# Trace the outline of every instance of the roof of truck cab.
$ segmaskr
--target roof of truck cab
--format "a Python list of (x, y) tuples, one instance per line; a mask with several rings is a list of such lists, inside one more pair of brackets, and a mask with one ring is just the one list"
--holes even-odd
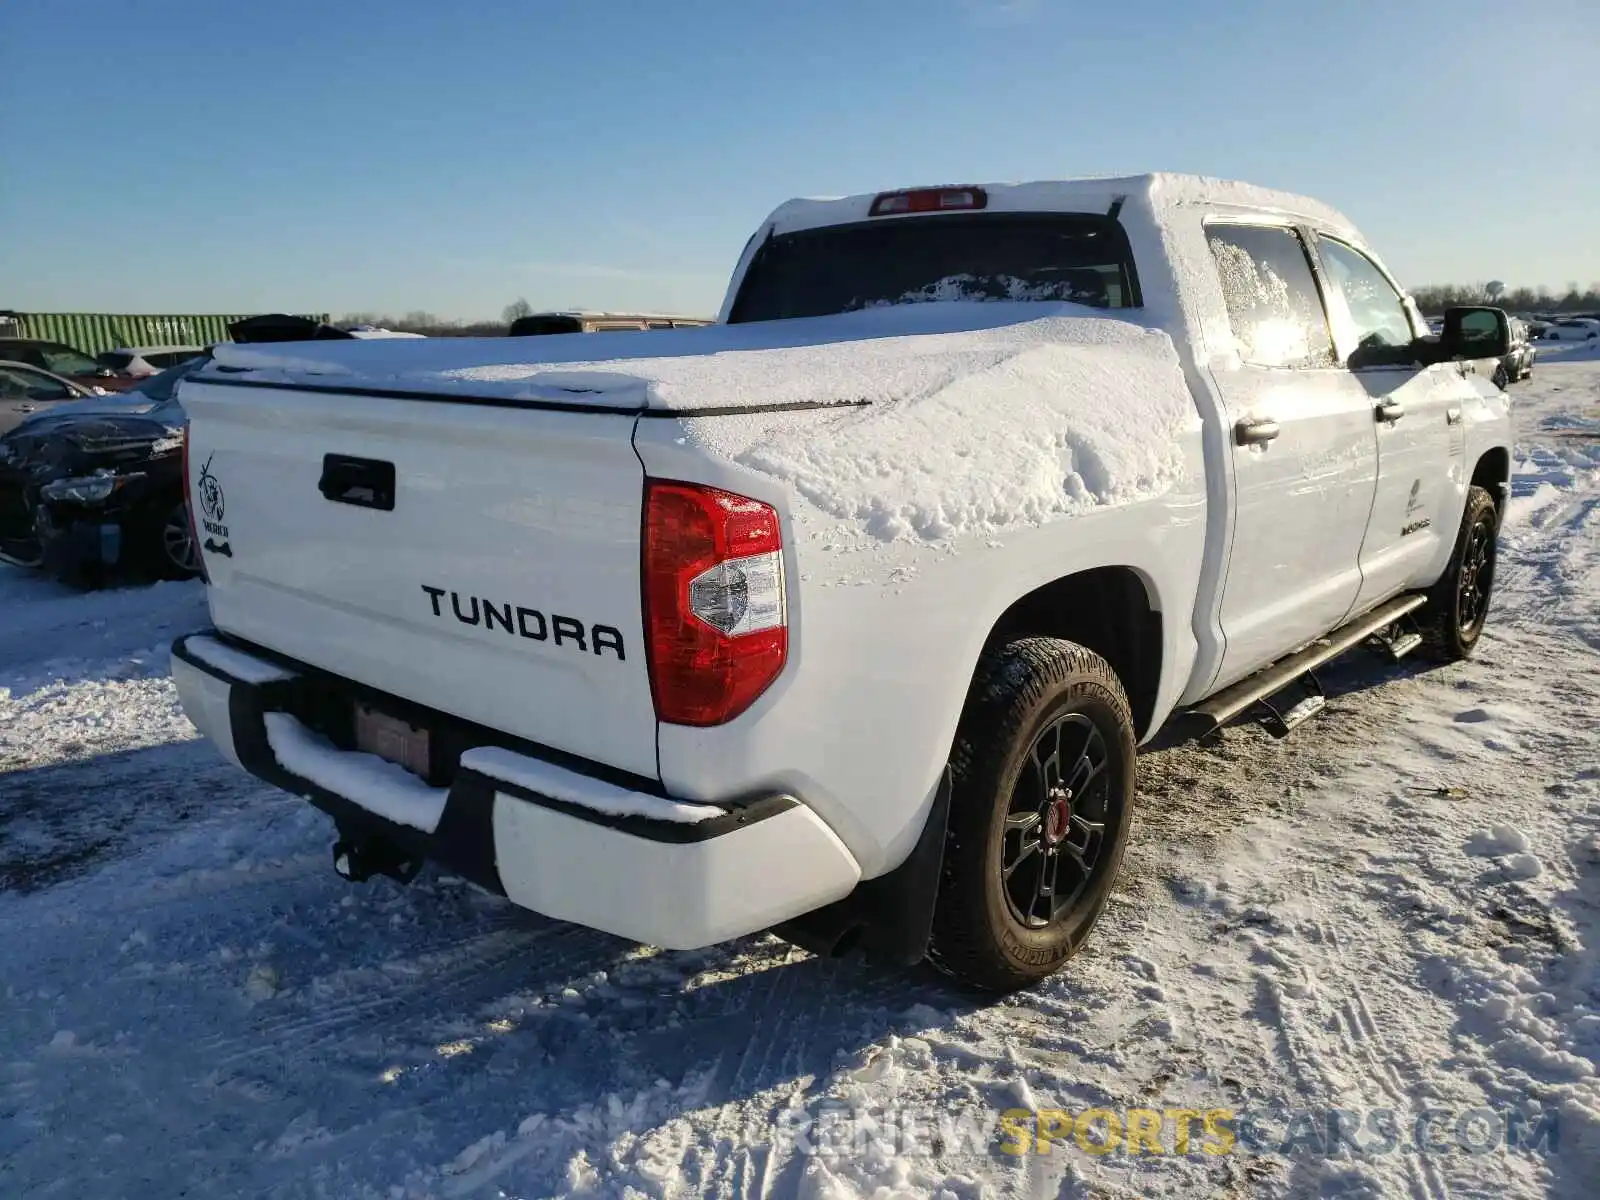
[[(1008, 183), (980, 183), (925, 185), (929, 187), (978, 187), (987, 193), (987, 212), (1108, 212), (1115, 201), (1143, 200), (1156, 214), (1182, 207), (1202, 206), (1271, 212), (1296, 216), (1340, 230), (1353, 230), (1353, 224), (1337, 209), (1308, 197), (1242, 182), (1192, 174), (1150, 173), (1141, 175)], [(793, 199), (779, 206), (769, 218), (775, 233), (868, 220), (872, 203), (883, 191), (842, 197)], [(885, 189), (894, 192), (919, 189), (912, 187)]]

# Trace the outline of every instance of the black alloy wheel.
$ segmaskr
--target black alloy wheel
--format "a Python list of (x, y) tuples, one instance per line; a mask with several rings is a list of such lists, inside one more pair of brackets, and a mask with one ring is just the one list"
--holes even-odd
[(1012, 916), (1032, 928), (1044, 928), (1072, 909), (1092, 882), (1116, 802), (1106, 770), (1110, 758), (1103, 735), (1091, 719), (1078, 711), (1058, 715), (1036, 737), (1011, 797), (1001, 848), (1001, 868)]

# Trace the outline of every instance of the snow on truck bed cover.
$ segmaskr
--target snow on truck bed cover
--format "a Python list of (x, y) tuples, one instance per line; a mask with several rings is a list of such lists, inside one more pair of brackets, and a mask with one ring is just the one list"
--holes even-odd
[[(1200, 425), (1172, 340), (1166, 333), (1099, 310), (1054, 303), (954, 302), (880, 308), (830, 317), (655, 332), (379, 343), (341, 342), (217, 347), (216, 362), (245, 372), (221, 377), (337, 388), (373, 388), (561, 402), (623, 412), (650, 410), (722, 416), (692, 422), (690, 437), (722, 457), (787, 483), (850, 541), (930, 541), (1039, 523), (1060, 515), (1157, 495), (1169, 489), (1186, 470), (1180, 437)], [(857, 405), (782, 421), (763, 410), (787, 404)]]
[(972, 302), (904, 304), (826, 317), (658, 331), (551, 335), (534, 338), (428, 339), (399, 342), (340, 341), (217, 346), (214, 365), (192, 378), (197, 382), (238, 380), (339, 390), (387, 389), (439, 395), (550, 402), (614, 410), (703, 411), (794, 403), (882, 402), (914, 399), (1037, 347), (1063, 342), (1081, 346), (1123, 346), (1166, 335), (1099, 310), (1064, 303)]

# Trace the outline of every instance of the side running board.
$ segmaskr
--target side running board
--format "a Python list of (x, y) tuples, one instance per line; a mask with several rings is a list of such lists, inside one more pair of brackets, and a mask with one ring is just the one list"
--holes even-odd
[[(1248, 709), (1286, 687), (1300, 677), (1381, 631), (1426, 603), (1426, 596), (1411, 593), (1392, 599), (1283, 659), (1217, 693), (1188, 711), (1188, 716), (1195, 722), (1194, 735), (1201, 737), (1211, 734)], [(1316, 705), (1303, 714), (1307, 717), (1321, 705)], [(1296, 722), (1282, 722), (1287, 728)]]

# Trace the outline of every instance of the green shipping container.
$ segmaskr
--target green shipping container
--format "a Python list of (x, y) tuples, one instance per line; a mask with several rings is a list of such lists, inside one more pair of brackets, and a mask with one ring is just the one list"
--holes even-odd
[[(169, 315), (74, 313), (29, 313), (0, 310), (0, 337), (25, 337), (65, 343), (92, 356), (117, 348), (169, 345), (206, 346), (229, 339), (228, 325), (252, 314), (230, 315), (204, 314)], [(297, 314), (326, 323), (329, 314)]]

